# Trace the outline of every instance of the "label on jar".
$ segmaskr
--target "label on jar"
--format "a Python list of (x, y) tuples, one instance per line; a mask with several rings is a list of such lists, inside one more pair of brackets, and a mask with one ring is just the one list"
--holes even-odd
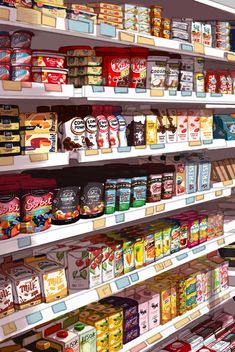
[(119, 57), (112, 60), (111, 61), (111, 68), (108, 77), (108, 86), (125, 87), (129, 87), (130, 79), (130, 61), (128, 57), (127, 58), (123, 58)]
[(53, 193), (45, 190), (34, 190), (22, 196), (22, 205), (21, 207), (22, 213), (21, 232), (25, 233), (29, 233), (40, 232), (50, 228), (51, 224), (52, 205)]
[(145, 176), (141, 176), (143, 177), (134, 177), (132, 178), (131, 189), (131, 206), (134, 207), (140, 207), (146, 204), (146, 200), (147, 182), (147, 177)]
[(7, 239), (15, 236), (19, 234), (20, 230), (20, 202), (19, 197), (13, 194), (9, 194), (4, 196), (5, 195), (0, 196), (0, 224), (1, 222), (0, 240), (2, 240)]
[(112, 214), (115, 212), (116, 204), (116, 185), (117, 181), (114, 179), (107, 179), (105, 185), (105, 214)]
[(83, 187), (82, 191), (81, 200), (81, 206), (80, 213), (82, 216), (89, 217), (95, 217), (101, 215), (104, 211), (104, 199), (103, 201), (104, 186), (105, 185), (100, 182), (89, 182)]
[(109, 141), (110, 147), (119, 147), (119, 137), (118, 139), (119, 131), (118, 133), (119, 126), (117, 118), (113, 115), (109, 115), (107, 118), (109, 126)]
[(133, 57), (131, 60), (131, 78), (130, 87), (135, 88), (146, 88), (147, 68), (147, 62), (146, 58), (140, 57)]
[(65, 151), (75, 151), (83, 149), (86, 149), (85, 136), (85, 124), (83, 119), (79, 117), (76, 117), (68, 121), (63, 124), (63, 135), (62, 150)]
[(162, 175), (160, 174), (155, 174), (157, 175), (151, 174), (153, 175), (149, 175), (148, 179), (147, 188), (147, 201), (148, 203), (153, 202), (157, 202), (161, 200), (162, 179)]
[(52, 223), (53, 221), (54, 220), (58, 220), (62, 222), (68, 222), (72, 219), (74, 219), (78, 217), (80, 212), (80, 187), (74, 187), (76, 186), (72, 187), (65, 187), (60, 189), (56, 189), (54, 193), (54, 195), (52, 207)]
[(173, 188), (173, 173), (164, 173), (162, 176), (162, 199), (168, 199), (172, 198)]
[(129, 209), (130, 208), (131, 190), (131, 179), (129, 178), (123, 179), (117, 179), (117, 197), (116, 210), (119, 211), (124, 211)]
[(97, 143), (99, 148), (101, 149), (105, 148), (109, 148), (109, 127), (107, 119), (102, 115), (100, 115), (96, 117), (97, 121), (97, 130), (98, 128), (97, 135)]
[(84, 118), (85, 126), (85, 137), (87, 148), (88, 149), (96, 149), (98, 148), (97, 143), (97, 121), (95, 117), (91, 116), (87, 116)]

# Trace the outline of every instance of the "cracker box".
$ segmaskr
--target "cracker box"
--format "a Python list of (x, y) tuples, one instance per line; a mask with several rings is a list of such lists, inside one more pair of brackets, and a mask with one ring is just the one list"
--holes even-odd
[(19, 266), (14, 266), (7, 270), (6, 273), (10, 279), (12, 284), (14, 301), (14, 305), (19, 309), (24, 309), (41, 303), (42, 299), (39, 276), (34, 270), (23, 265), (17, 265)]
[(12, 285), (10, 281), (5, 275), (1, 274), (0, 275), (0, 318), (1, 318), (14, 312), (13, 295), (12, 289)]
[(57, 152), (57, 134), (55, 133), (40, 133), (36, 134), (31, 132), (27, 132), (25, 133), (21, 133), (21, 143), (22, 151), (23, 155), (34, 154), (39, 154), (46, 153)]
[(70, 289), (82, 290), (94, 287), (102, 283), (102, 253), (101, 248), (95, 247), (89, 246), (91, 247), (82, 247), (75, 249), (68, 253), (68, 284)]
[(43, 300), (48, 303), (62, 298), (67, 296), (67, 284), (65, 272), (65, 268), (61, 265), (48, 259), (44, 256), (40, 257), (32, 257), (26, 258), (26, 262), (28, 267), (34, 270), (38, 273), (40, 280), (42, 291)]
[(26, 131), (31, 133), (33, 134), (52, 133), (56, 133), (57, 131), (57, 114), (54, 112), (45, 112), (43, 113), (21, 113), (20, 116), (20, 130), (25, 133)]

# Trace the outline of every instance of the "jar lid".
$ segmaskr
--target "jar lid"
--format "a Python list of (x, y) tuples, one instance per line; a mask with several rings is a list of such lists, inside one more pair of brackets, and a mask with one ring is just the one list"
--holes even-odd
[(37, 341), (36, 346), (36, 348), (42, 351), (43, 351), (47, 349), (51, 347), (49, 346), (51, 346), (49, 341), (43, 340), (39, 340), (41, 341)]
[(65, 330), (60, 330), (62, 331), (58, 331), (56, 335), (57, 337), (62, 338), (66, 338), (68, 336), (68, 332)]
[(85, 327), (86, 326), (82, 323), (78, 323), (74, 326), (74, 330), (79, 331), (83, 330)]

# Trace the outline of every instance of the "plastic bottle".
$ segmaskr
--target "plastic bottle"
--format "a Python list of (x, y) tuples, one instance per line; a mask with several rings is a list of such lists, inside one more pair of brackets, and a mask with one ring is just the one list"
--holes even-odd
[(96, 118), (97, 122), (97, 144), (100, 149), (107, 148), (109, 148), (109, 127), (108, 122), (106, 118), (103, 113), (103, 107), (97, 105), (92, 107), (92, 115)]
[(125, 147), (128, 145), (127, 140), (127, 123), (123, 115), (122, 114), (122, 108), (119, 106), (114, 106), (113, 109), (113, 113), (116, 117), (118, 121), (118, 131), (119, 143), (119, 147)]
[(92, 108), (91, 106), (87, 106), (86, 108), (87, 110), (84, 118), (85, 126), (85, 139), (87, 147), (87, 149), (98, 149), (97, 140), (97, 120), (95, 116), (93, 116), (92, 112)]
[(109, 126), (109, 141), (110, 147), (114, 147), (115, 148), (119, 147), (119, 126), (117, 117), (114, 115), (113, 114), (112, 110), (113, 110), (112, 106), (108, 105), (104, 106), (104, 114), (108, 122)]

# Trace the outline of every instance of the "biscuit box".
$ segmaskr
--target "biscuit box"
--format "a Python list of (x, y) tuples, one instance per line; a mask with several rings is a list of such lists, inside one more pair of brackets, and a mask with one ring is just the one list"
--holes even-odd
[(13, 295), (12, 289), (12, 285), (10, 281), (5, 275), (1, 274), (0, 275), (0, 318), (1, 318), (14, 312)]
[(54, 112), (44, 112), (42, 113), (21, 113), (19, 119), (20, 117), (20, 130), (26, 133), (29, 132), (33, 134), (52, 133), (56, 133), (57, 131), (57, 114)]
[(17, 309), (24, 309), (41, 303), (42, 298), (39, 277), (37, 273), (33, 270), (24, 265), (16, 265), (7, 270), (6, 273), (10, 279), (12, 283), (13, 291), (14, 303)]
[(24, 133), (21, 133), (21, 141), (22, 153), (23, 155), (34, 154), (39, 154), (46, 153), (57, 152), (57, 134), (55, 133), (46, 133), (48, 134), (42, 133), (38, 134), (32, 133), (32, 131)]
[(44, 256), (39, 257), (30, 257), (25, 260), (28, 267), (34, 270), (38, 273), (40, 280), (42, 291), (43, 301), (49, 303), (67, 296), (67, 284), (65, 272), (65, 268), (61, 265), (48, 259)]

